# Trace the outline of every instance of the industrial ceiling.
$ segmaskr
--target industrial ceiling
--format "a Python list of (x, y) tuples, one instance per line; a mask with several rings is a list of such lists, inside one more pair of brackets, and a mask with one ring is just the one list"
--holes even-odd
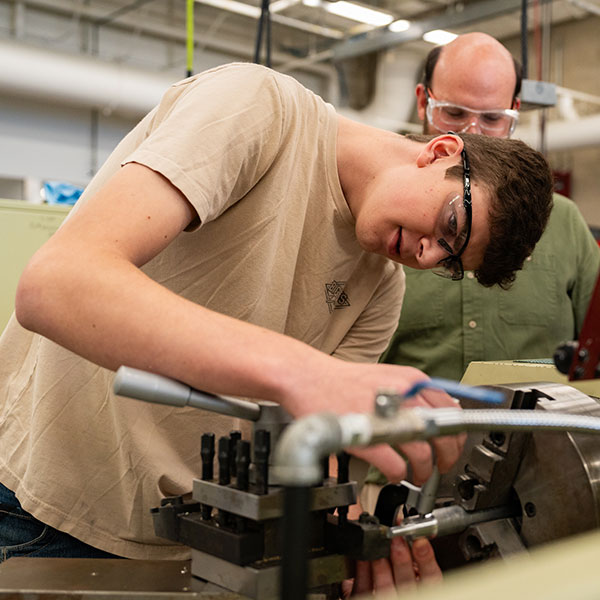
[[(354, 4), (384, 12), (383, 25), (370, 25), (333, 13), (340, 2), (327, 0), (271, 0), (270, 7), (272, 66), (282, 71), (305, 69), (318, 72), (320, 64), (343, 60), (401, 44), (425, 51), (432, 46), (422, 40), (422, 34), (432, 29), (446, 29), (456, 34), (476, 30), (485, 31), (501, 40), (518, 35), (521, 27), (521, 0), (362, 0)], [(136, 61), (138, 67), (165, 70), (185, 61), (186, 19), (186, 0), (0, 0), (0, 37), (43, 46), (50, 50), (74, 49), (85, 54), (94, 54), (103, 59), (125, 63)], [(197, 0), (194, 4), (194, 37), (196, 52), (204, 49), (221, 53), (234, 60), (253, 60), (261, 11), (261, 0)], [(529, 1), (529, 23), (533, 24), (540, 10), (545, 10), (554, 24), (600, 13), (598, 0)], [(162, 39), (174, 46), (164, 64), (145, 63), (140, 57), (131, 58), (123, 47), (112, 45), (110, 33), (118, 30), (130, 34), (130, 44), (143, 44), (146, 39)], [(391, 32), (388, 25), (398, 21), (406, 30)], [(53, 19), (56, 26), (48, 28)]]

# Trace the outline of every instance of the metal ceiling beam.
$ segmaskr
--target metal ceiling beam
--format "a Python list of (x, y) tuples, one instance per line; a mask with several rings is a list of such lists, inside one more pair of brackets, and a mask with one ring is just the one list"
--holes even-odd
[(568, 0), (569, 3), (577, 7), (590, 13), (595, 15), (600, 16), (600, 6), (596, 4), (584, 1), (585, 0)]
[(368, 34), (351, 38), (343, 42), (336, 44), (331, 48), (332, 58), (335, 61), (359, 56), (370, 52), (382, 50), (404, 43), (421, 39), (423, 34), (429, 31), (437, 29), (446, 29), (466, 25), (519, 10), (521, 6), (521, 0), (482, 0), (482, 1), (466, 5), (462, 11), (447, 12), (425, 20), (413, 22), (408, 30), (401, 32), (391, 32), (387, 28)]

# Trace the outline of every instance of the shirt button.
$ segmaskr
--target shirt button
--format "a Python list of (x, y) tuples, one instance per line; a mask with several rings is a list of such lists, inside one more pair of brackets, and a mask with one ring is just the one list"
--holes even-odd
[(473, 320), (470, 320), (468, 324), (470, 328), (474, 329), (475, 328), (477, 327), (477, 322)]
[(473, 272), (472, 271), (468, 271), (467, 274), (467, 278), (473, 280), (475, 276)]

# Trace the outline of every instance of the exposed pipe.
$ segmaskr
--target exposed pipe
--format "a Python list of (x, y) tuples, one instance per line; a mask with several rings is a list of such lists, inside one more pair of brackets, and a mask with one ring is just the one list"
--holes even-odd
[(600, 6), (583, 0), (566, 0), (571, 4), (590, 13), (595, 15), (600, 16)]
[[(125, 116), (138, 118), (144, 115), (158, 103), (164, 92), (180, 76), (154, 73), (114, 63), (108, 63), (97, 58), (49, 51), (13, 42), (0, 41), (0, 87), (3, 93), (29, 97), (57, 103), (97, 109), (104, 115), (115, 113)], [(414, 103), (414, 84), (422, 59), (420, 54), (392, 50), (382, 54), (378, 63), (376, 78), (376, 94), (370, 105), (362, 111), (339, 109), (341, 114), (359, 122), (394, 131), (411, 127), (408, 123)], [(331, 67), (330, 90), (333, 105), (339, 105), (339, 92), (335, 84), (334, 71)]]
[(444, 408), (428, 409), (418, 407), (410, 409), (399, 409), (395, 416), (384, 418), (374, 415), (349, 413), (344, 415), (316, 414), (301, 419), (288, 426), (277, 445), (275, 453), (275, 474), (284, 486), (308, 486), (320, 483), (322, 472), (320, 468), (322, 459), (345, 448), (356, 446), (370, 446), (382, 443), (401, 443), (472, 431), (565, 431), (600, 434), (600, 418), (581, 415), (546, 413), (540, 411), (489, 409), (463, 410), (456, 408)]
[[(158, 74), (113, 63), (108, 63), (96, 58), (49, 51), (14, 42), (0, 41), (0, 88), (3, 94), (39, 99), (46, 103), (51, 102), (97, 109), (104, 115), (115, 113), (139, 119), (157, 104), (165, 90), (177, 79), (177, 75)], [(413, 108), (414, 88), (421, 57), (415, 53), (404, 52), (394, 49), (382, 54), (378, 63), (375, 98), (367, 108), (361, 111), (338, 109), (341, 114), (357, 121), (392, 131), (420, 129), (419, 125), (408, 123)], [(555, 151), (581, 147), (600, 145), (600, 114), (581, 118), (575, 122), (549, 122), (547, 129), (547, 151)], [(537, 144), (536, 132), (518, 125), (515, 135), (533, 146)], [(329, 93), (333, 104), (340, 106), (335, 78), (331, 76)]]
[[(585, 117), (581, 117), (577, 120), (561, 121), (552, 121), (547, 123), (546, 130), (545, 148), (547, 152), (559, 151), (600, 145), (600, 113)], [(540, 148), (539, 130), (534, 121), (530, 127), (518, 126), (513, 137), (520, 139), (535, 148)]]
[(118, 113), (126, 116), (141, 117), (157, 104), (165, 90), (176, 80), (176, 76), (162, 75), (113, 63), (107, 63), (95, 58), (48, 51), (20, 44), (0, 41), (0, 88), (3, 94), (10, 94), (41, 99), (45, 103), (52, 102), (98, 109), (104, 114)]
[(520, 32), (521, 50), (522, 78), (527, 79), (528, 77), (528, 46), (527, 41), (528, 29), (527, 0), (521, 0), (521, 28)]

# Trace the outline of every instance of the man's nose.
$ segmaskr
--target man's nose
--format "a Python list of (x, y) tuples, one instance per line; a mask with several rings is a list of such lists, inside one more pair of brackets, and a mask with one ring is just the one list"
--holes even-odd
[(425, 269), (429, 269), (435, 267), (440, 261), (449, 256), (448, 252), (445, 250), (438, 244), (436, 236), (423, 236), (420, 241), (420, 250), (417, 258), (420, 268)]
[(481, 134), (481, 130), (478, 117), (472, 117), (470, 123), (465, 131), (468, 133)]

